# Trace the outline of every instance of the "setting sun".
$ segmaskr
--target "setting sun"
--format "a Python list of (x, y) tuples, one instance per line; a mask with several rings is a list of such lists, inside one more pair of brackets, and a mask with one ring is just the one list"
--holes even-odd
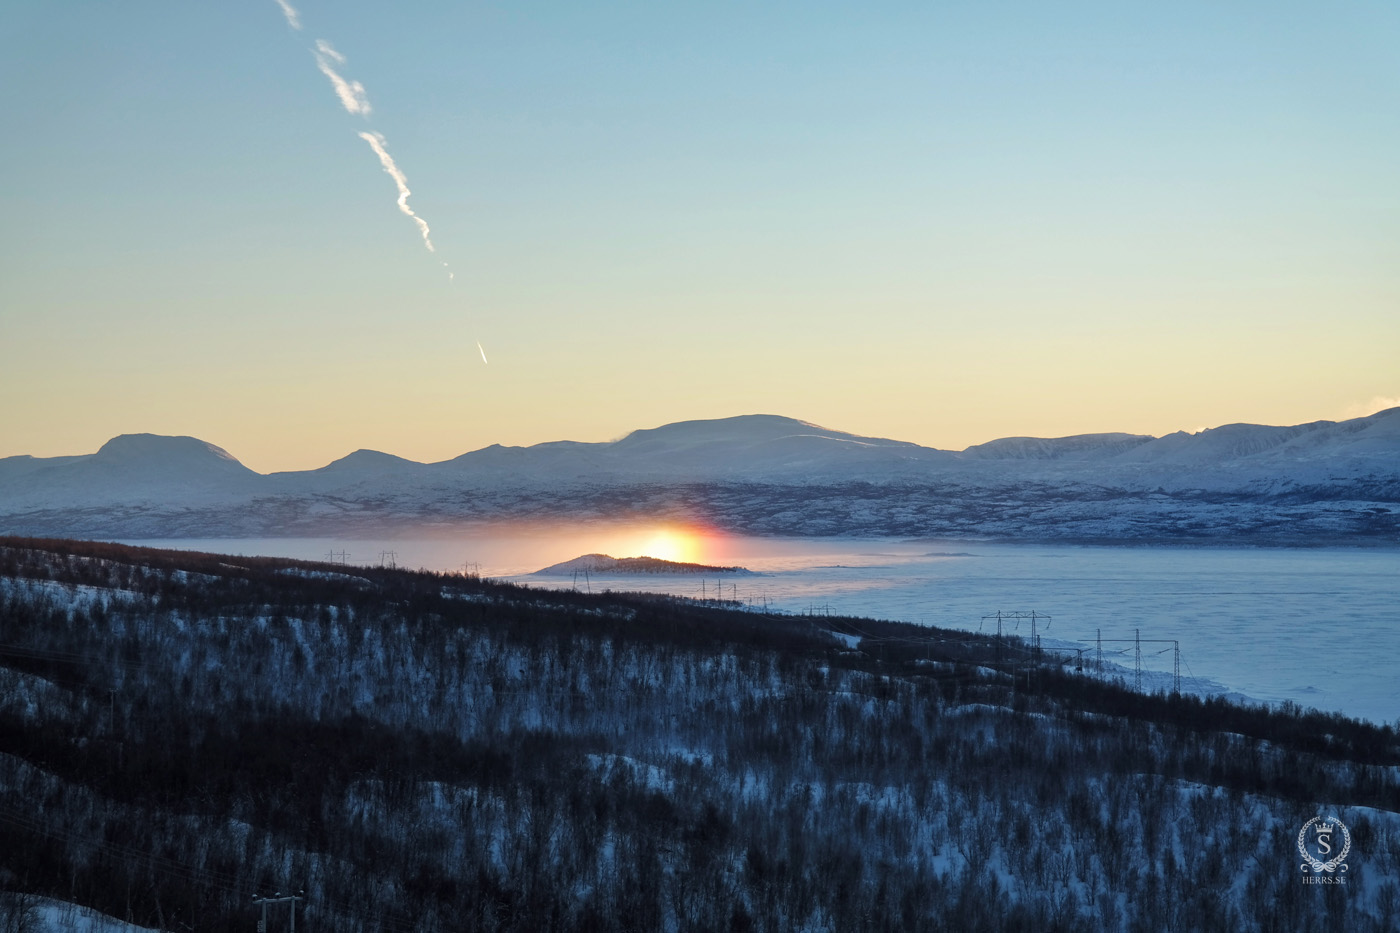
[(641, 556), (647, 556), (664, 560), (680, 562), (698, 562), (702, 554), (702, 548), (699, 536), (683, 529), (665, 528), (656, 531), (649, 536), (641, 546)]

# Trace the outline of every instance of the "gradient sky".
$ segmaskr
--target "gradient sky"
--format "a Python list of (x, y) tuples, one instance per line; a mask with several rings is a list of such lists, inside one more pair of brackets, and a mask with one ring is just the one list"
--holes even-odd
[[(762, 412), (953, 449), (999, 437), (1121, 430), (1157, 434), (1240, 421), (1282, 424), (1354, 416), (1400, 401), (1400, 9), (1385, 2), (885, 2), (294, 2), (305, 29), (292, 30), (275, 0), (205, 3), (18, 0), (0, 19), (0, 218), (0, 455), (89, 453), (116, 433), (190, 434), (221, 445), (258, 471), (313, 468), (362, 446), (432, 461), (491, 444), (603, 439), (677, 420)], [(317, 38), (331, 41), (374, 108), (368, 119), (345, 112), (310, 52)], [(382, 132), (439, 250), (430, 256), (361, 132)]]

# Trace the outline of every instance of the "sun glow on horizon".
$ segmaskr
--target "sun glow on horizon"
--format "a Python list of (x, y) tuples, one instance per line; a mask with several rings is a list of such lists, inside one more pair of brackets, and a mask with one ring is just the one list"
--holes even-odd
[(685, 522), (665, 522), (654, 524), (632, 524), (616, 527), (601, 536), (590, 536), (591, 542), (586, 549), (618, 557), (646, 557), (681, 563), (713, 563), (727, 551), (724, 544), (725, 536), (705, 527)]
[(639, 555), (673, 562), (694, 563), (702, 562), (705, 549), (700, 535), (688, 529), (672, 527), (664, 527), (656, 530), (642, 541)]

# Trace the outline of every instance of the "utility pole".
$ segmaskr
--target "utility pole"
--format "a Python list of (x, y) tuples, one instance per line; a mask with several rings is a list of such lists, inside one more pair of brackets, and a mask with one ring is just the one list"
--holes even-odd
[(1140, 629), (1135, 629), (1135, 675), (1134, 688), (1136, 692), (1141, 692), (1141, 683), (1142, 661), (1141, 648)]
[[(1002, 654), (1002, 614), (999, 610), (996, 615), (997, 627), (997, 635), (995, 649), (996, 668), (1000, 670)], [(1013, 679), (1013, 692), (1014, 690), (1014, 677)]]
[(261, 905), (261, 916), (257, 926), (258, 933), (269, 933), (267, 920), (268, 904), (290, 903), (290, 925), (289, 930), (294, 933), (296, 928), (296, 902), (305, 899), (299, 895), (292, 895), (282, 896), (275, 893), (273, 897), (267, 898), (254, 896), (254, 903)]

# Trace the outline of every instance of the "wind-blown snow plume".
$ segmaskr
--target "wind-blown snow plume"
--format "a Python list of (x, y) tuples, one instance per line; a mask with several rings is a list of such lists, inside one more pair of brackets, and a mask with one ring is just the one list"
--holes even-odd
[(1348, 406), (1341, 416), (1339, 420), (1348, 420), (1366, 417), (1396, 407), (1400, 407), (1400, 396), (1394, 397), (1375, 396), (1368, 402), (1355, 404)]
[(400, 210), (417, 224), (427, 249), (431, 252), (436, 252), (430, 238), (430, 230), (428, 224), (409, 207), (407, 201), (411, 193), (407, 185), (405, 177), (386, 150), (384, 137), (379, 132), (361, 132), (357, 134), (368, 143), (377, 155), (385, 172), (395, 181), (399, 194), (397, 204)]
[(348, 81), (335, 70), (331, 62), (343, 64), (347, 59), (337, 52), (326, 40), (317, 40), (314, 54), (318, 67), (329, 80), (342, 104), (349, 113), (367, 117), (371, 111), (364, 86), (357, 81)]
[(290, 5), (286, 0), (276, 0), (291, 28), (300, 31), (302, 27), (297, 10)]

